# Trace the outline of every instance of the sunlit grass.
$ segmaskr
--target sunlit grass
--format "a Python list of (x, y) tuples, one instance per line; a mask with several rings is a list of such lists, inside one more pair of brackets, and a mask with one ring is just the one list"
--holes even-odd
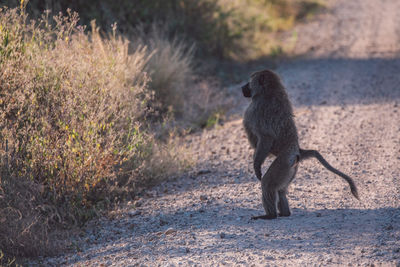
[[(154, 111), (152, 107), (159, 105), (176, 105), (174, 101), (166, 102), (164, 98), (157, 97), (157, 90), (168, 90), (163, 94), (180, 94), (185, 82), (181, 76), (190, 73), (190, 54), (180, 54), (181, 45), (153, 37), (154, 45), (145, 43), (139, 36), (134, 46), (114, 31), (103, 37), (94, 23), (88, 33), (78, 23), (78, 15), (70, 10), (66, 16), (60, 15), (50, 18), (46, 12), (41, 19), (28, 22), (26, 14), (23, 9), (0, 9), (0, 209), (2, 213), (0, 227), (0, 250), (11, 255), (37, 255), (53, 249), (55, 245), (48, 242), (47, 234), (52, 224), (79, 225), (96, 215), (98, 211), (115, 201), (137, 194), (137, 185), (144, 185), (180, 171), (190, 165), (179, 149), (171, 150), (168, 144), (160, 144), (148, 127), (147, 119)], [(158, 80), (166, 82), (156, 85), (150, 82)]]

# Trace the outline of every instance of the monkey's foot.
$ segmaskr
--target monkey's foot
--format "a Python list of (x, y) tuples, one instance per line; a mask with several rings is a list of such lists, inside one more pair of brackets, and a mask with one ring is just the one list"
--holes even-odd
[(278, 216), (283, 217), (287, 217), (291, 215), (290, 211), (289, 213), (279, 213)]
[(277, 215), (261, 215), (259, 216), (252, 216), (251, 219), (253, 220), (262, 219), (266, 220), (275, 219), (277, 218)]

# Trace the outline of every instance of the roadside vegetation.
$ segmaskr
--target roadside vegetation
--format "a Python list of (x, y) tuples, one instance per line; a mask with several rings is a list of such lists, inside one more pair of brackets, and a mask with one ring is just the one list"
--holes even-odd
[(186, 151), (177, 144), (175, 135), (204, 127), (213, 127), (220, 119), (229, 103), (221, 89), (199, 76), (196, 68), (202, 64), (202, 58), (236, 59), (246, 60), (270, 53), (278, 43), (265, 38), (279, 31), (289, 29), (298, 21), (308, 16), (320, 6), (319, 2), (294, 0), (237, 0), (123, 1), (93, 1), (59, 1), (51, 6), (49, 1), (23, 1), (3, 1), (0, 10), (0, 265), (12, 264), (13, 257), (37, 256), (55, 253), (66, 244), (54, 242), (54, 229), (81, 225), (115, 203), (129, 199), (134, 199), (140, 190), (169, 176), (178, 174), (194, 164)]

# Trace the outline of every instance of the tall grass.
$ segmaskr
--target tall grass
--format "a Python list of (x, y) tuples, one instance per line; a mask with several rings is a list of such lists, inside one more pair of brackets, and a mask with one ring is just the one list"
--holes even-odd
[(9, 175), (26, 176), (35, 181), (46, 182), (51, 189), (54, 199), (67, 193), (84, 199), (90, 188), (94, 187), (102, 178), (111, 177), (115, 172), (113, 166), (120, 162), (132, 160), (138, 161), (147, 155), (147, 139), (141, 131), (139, 119), (146, 110), (145, 105), (150, 95), (146, 92), (148, 80), (144, 67), (147, 61), (145, 48), (139, 48), (132, 54), (128, 56), (128, 43), (120, 38), (101, 39), (96, 29), (86, 36), (82, 28), (76, 27), (77, 13), (71, 13), (66, 17), (56, 16), (54, 27), (45, 20), (40, 20), (35, 24), (24, 25), (24, 15), (19, 15), (13, 10), (2, 14), (2, 44), (0, 48), (2, 66), (0, 76), (2, 109), (1, 138), (8, 142), (10, 162), (9, 170), (19, 170)]
[[(136, 45), (130, 46), (128, 41), (118, 36), (115, 29), (103, 38), (93, 22), (91, 32), (85, 32), (84, 27), (78, 26), (78, 14), (70, 11), (66, 16), (60, 15), (50, 18), (48, 11), (39, 19), (28, 22), (25, 9), (12, 9), (2, 8), (0, 13), (0, 198), (1, 221), (0, 226), (0, 250), (10, 255), (30, 256), (49, 252), (48, 231), (55, 223), (64, 225), (81, 224), (96, 214), (97, 209), (130, 192), (136, 193), (135, 184), (146, 184), (146, 179), (152, 180), (178, 170), (182, 164), (176, 160), (174, 151), (167, 151), (164, 145), (157, 145), (152, 134), (148, 131), (145, 120), (152, 111), (151, 107), (155, 100), (153, 90), (149, 89), (150, 77), (157, 78), (157, 74), (147, 74), (151, 66), (158, 67), (157, 62), (167, 68), (185, 68), (184, 57), (176, 59), (174, 44), (162, 43), (157, 47), (153, 47), (138, 40)], [(156, 61), (157, 49), (165, 46), (167, 50), (161, 54), (164, 58), (160, 61)], [(180, 87), (180, 81), (175, 82), (176, 77), (170, 74), (171, 84)], [(154, 161), (158, 160), (158, 169), (153, 171)]]
[(151, 53), (147, 62), (145, 68), (150, 77), (149, 86), (154, 92), (156, 102), (161, 105), (159, 108), (162, 113), (169, 110), (178, 115), (183, 111), (185, 92), (189, 91), (188, 88), (191, 84), (191, 79), (193, 76), (193, 59), (194, 45), (190, 46), (176, 38), (170, 40), (168, 36), (165, 27), (156, 22), (151, 25), (150, 30), (145, 30), (144, 25), (140, 25), (135, 31), (135, 39), (137, 39), (136, 45), (142, 46), (146, 46)]
[(179, 124), (179, 128), (200, 128), (205, 126), (208, 119), (227, 107), (231, 104), (231, 100), (220, 90), (218, 83), (208, 80), (203, 77), (199, 78), (194, 67), (196, 61), (195, 56), (196, 45), (185, 42), (176, 37), (172, 39), (168, 37), (168, 30), (159, 22), (153, 22), (150, 26), (140, 25), (134, 31), (135, 46), (144, 46), (148, 48), (148, 60), (145, 66), (145, 70), (148, 74), (150, 78), (148, 85), (150, 90), (154, 93), (154, 98), (151, 104), (154, 109), (163, 120), (163, 124), (172, 125)]

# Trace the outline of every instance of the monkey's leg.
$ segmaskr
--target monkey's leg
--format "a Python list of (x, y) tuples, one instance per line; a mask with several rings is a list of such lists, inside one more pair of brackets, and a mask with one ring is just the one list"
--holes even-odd
[(274, 189), (264, 190), (264, 188), (263, 187), (262, 201), (266, 214), (264, 215), (251, 217), (251, 219), (255, 220), (260, 219), (276, 219), (277, 217), (277, 209), (276, 207), (278, 198), (278, 194), (276, 190)]
[(261, 168), (261, 167), (263, 163), (268, 155), (271, 149), (272, 143), (271, 139), (266, 137), (262, 137), (264, 138), (258, 138), (258, 140), (256, 148), (254, 155), (254, 161), (253, 165), (256, 176), (260, 181), (262, 177)]
[(292, 215), (290, 210), (288, 201), (286, 195), (286, 189), (285, 189), (283, 190), (278, 191), (279, 198), (278, 205), (279, 212), (279, 216), (284, 216), (284, 217)]
[(262, 190), (262, 201), (264, 209), (266, 214), (262, 216), (252, 217), (252, 219), (273, 219), (277, 218), (277, 211), (278, 199), (282, 196), (281, 205), (281, 212), (289, 217), (290, 211), (285, 193), (280, 196), (278, 191), (285, 190), (293, 177), (297, 169), (297, 164), (296, 159), (292, 158), (297, 156), (296, 155), (286, 151), (287, 152), (280, 153), (276, 159), (273, 162), (267, 172), (263, 177), (261, 182)]
[[(290, 210), (289, 205), (286, 194), (287, 194), (287, 187), (278, 191), (279, 198), (278, 205), (279, 212), (279, 216), (289, 216), (291, 215), (291, 211)], [(289, 182), (291, 182), (294, 178), (297, 172), (298, 166), (297, 162), (295, 165), (295, 166), (292, 167), (290, 175), (291, 177)]]

